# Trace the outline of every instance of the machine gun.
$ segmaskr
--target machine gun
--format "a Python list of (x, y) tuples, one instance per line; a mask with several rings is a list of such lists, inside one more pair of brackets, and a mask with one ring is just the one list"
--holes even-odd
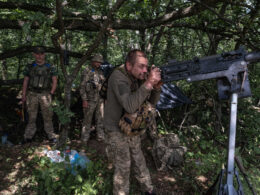
[[(243, 48), (234, 51), (223, 53), (219, 55), (210, 56), (199, 59), (198, 57), (187, 61), (179, 62), (171, 60), (165, 65), (160, 68), (162, 72), (162, 79), (164, 83), (168, 82), (185, 79), (189, 82), (211, 79), (218, 79), (217, 83), (218, 87), (218, 95), (220, 100), (231, 98), (229, 141), (228, 150), (227, 169), (225, 170), (226, 176), (226, 184), (222, 186), (223, 176), (223, 169), (219, 179), (219, 183), (218, 195), (243, 195), (243, 189), (234, 165), (235, 149), (236, 126), (237, 114), (237, 108), (238, 98), (248, 97), (251, 96), (250, 84), (249, 83), (247, 65), (252, 62), (260, 61), (260, 52), (247, 53)], [(238, 185), (238, 190), (233, 185), (233, 177), (235, 173)]]
[(218, 79), (218, 89), (219, 99), (228, 99), (231, 93), (235, 92), (238, 93), (239, 97), (247, 97), (251, 96), (251, 92), (248, 77), (248, 72), (247, 65), (252, 62), (259, 61), (260, 59), (260, 52), (254, 52), (247, 54), (243, 48), (240, 48), (239, 50), (223, 53), (219, 55), (210, 56), (199, 59), (197, 57), (192, 60), (178, 62), (174, 60), (170, 60), (166, 65), (160, 67), (162, 74), (162, 81), (165, 83), (173, 81), (185, 79), (189, 82), (205, 80), (210, 79)]

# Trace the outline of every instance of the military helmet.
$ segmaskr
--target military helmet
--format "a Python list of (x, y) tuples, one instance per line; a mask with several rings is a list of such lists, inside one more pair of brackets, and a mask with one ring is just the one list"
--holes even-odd
[(103, 56), (100, 54), (96, 54), (92, 57), (91, 61), (94, 62), (98, 62), (103, 63), (104, 61), (103, 60)]

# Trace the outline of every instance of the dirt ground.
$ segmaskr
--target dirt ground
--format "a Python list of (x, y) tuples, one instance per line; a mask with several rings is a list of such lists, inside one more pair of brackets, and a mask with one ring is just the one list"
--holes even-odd
[[(0, 168), (0, 195), (17, 194), (34, 194), (34, 191), (30, 185), (30, 180), (27, 178), (32, 174), (30, 168), (28, 165), (30, 160), (36, 155), (40, 156), (43, 155), (42, 150), (51, 146), (45, 139), (42, 143), (34, 142), (29, 144), (21, 145), (16, 145), (11, 147), (5, 146), (0, 146)], [(147, 164), (151, 174), (152, 180), (158, 194), (178, 194), (180, 195), (189, 193), (184, 193), (183, 187), (179, 186), (178, 182), (178, 178), (174, 177), (172, 172), (168, 172), (156, 171), (155, 166), (149, 152), (149, 148), (145, 148), (148, 152), (145, 153)], [(93, 155), (87, 152), (87, 156), (92, 160), (99, 158), (106, 158), (105, 153), (105, 145), (103, 142), (99, 142), (94, 139), (91, 139), (87, 146), (89, 150), (95, 150), (97, 155)], [(71, 149), (78, 150), (76, 151), (82, 150), (82, 146), (80, 144), (77, 140), (73, 140), (70, 144)], [(31, 147), (37, 148), (34, 152), (30, 152)], [(136, 181), (132, 177), (131, 181), (138, 185)]]

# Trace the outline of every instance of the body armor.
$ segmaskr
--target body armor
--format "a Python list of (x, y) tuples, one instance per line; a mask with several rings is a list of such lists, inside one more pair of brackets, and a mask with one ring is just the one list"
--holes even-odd
[(35, 90), (47, 90), (49, 89), (51, 85), (51, 81), (50, 66), (49, 64), (39, 65), (38, 65), (34, 63), (32, 66), (30, 73), (30, 81), (29, 85), (30, 89)]

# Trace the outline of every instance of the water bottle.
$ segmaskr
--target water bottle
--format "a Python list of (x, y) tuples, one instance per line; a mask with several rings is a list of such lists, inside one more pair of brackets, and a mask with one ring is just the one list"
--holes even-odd
[(47, 153), (47, 157), (49, 157), (52, 162), (63, 162), (64, 160), (65, 159), (61, 157), (60, 152), (59, 150), (56, 150), (52, 151), (48, 151)]

